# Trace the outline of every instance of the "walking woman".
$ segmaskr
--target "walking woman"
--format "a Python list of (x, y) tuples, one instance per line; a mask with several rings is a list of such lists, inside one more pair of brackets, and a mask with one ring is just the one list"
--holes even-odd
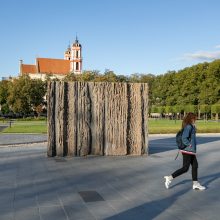
[(194, 113), (188, 113), (184, 118), (182, 124), (183, 131), (182, 136), (182, 141), (185, 146), (188, 146), (182, 150), (179, 151), (182, 153), (183, 159), (183, 167), (177, 170), (169, 176), (164, 176), (165, 180), (165, 187), (168, 189), (173, 179), (185, 173), (189, 170), (190, 164), (192, 168), (192, 178), (193, 184), (192, 188), (198, 190), (205, 190), (206, 188), (207, 187), (201, 185), (198, 181), (198, 176), (197, 178), (198, 172), (197, 173), (198, 168), (198, 164), (196, 156), (196, 130), (195, 126), (196, 116)]

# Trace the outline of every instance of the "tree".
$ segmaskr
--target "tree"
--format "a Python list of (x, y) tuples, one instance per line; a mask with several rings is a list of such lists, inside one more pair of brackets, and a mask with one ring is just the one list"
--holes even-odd
[(75, 74), (74, 73), (70, 73), (62, 80), (67, 81), (77, 81), (77, 78)]
[(165, 110), (165, 107), (163, 106), (158, 106), (157, 110), (158, 108), (158, 113), (163, 114)]
[(197, 106), (191, 105), (186, 105), (184, 108), (185, 113), (191, 112), (196, 113), (197, 112), (196, 107)]
[(129, 78), (129, 82), (134, 83), (139, 83), (141, 80), (141, 74), (137, 73), (133, 73), (135, 74), (131, 74)]
[(1, 105), (6, 103), (7, 101), (8, 93), (8, 89), (10, 82), (11, 81), (4, 80), (2, 81), (0, 81), (0, 103)]
[(8, 89), (9, 95), (7, 101), (8, 104), (11, 110), (15, 113), (22, 113), (25, 115), (31, 113), (31, 112), (36, 110), (36, 107), (44, 102), (44, 97), (46, 93), (46, 83), (38, 79), (39, 80), (33, 80), (28, 76), (22, 76), (18, 78), (13, 80), (9, 87), (9, 91)]
[(200, 105), (199, 108), (200, 113), (205, 114), (205, 118), (207, 121), (207, 114), (211, 112), (211, 106), (209, 105)]
[(2, 80), (4, 81), (0, 81), (0, 101), (1, 111), (4, 115), (5, 114), (9, 113), (10, 110), (8, 105), (7, 103), (8, 95), (9, 97), (8, 90), (9, 86), (11, 82), (6, 80)]
[(108, 69), (106, 69), (103, 76), (104, 76), (104, 80), (107, 82), (117, 82), (117, 75), (112, 71)]
[(173, 107), (171, 106), (165, 106), (165, 113), (170, 114), (168, 113), (173, 113)]
[(36, 106), (35, 110), (38, 115), (38, 117), (41, 115), (39, 114), (43, 112), (43, 104), (39, 104), (41, 105)]
[(220, 113), (220, 104), (215, 104), (217, 105), (213, 105), (212, 104), (211, 109), (212, 114), (214, 114), (216, 115), (216, 119), (217, 121), (219, 117), (218, 117)]
[(175, 118), (176, 118), (178, 114), (180, 121), (181, 119), (182, 112), (184, 112), (184, 106), (179, 105), (175, 105), (174, 107), (173, 105), (173, 111), (175, 114)]
[[(208, 105), (210, 106), (217, 103), (220, 103), (220, 60), (215, 60), (215, 61), (208, 63), (207, 62), (198, 64), (178, 71), (179, 72), (172, 71), (168, 71), (166, 74), (162, 75), (155, 76), (152, 81), (152, 85), (149, 92), (150, 100), (150, 105), (165, 106), (185, 106), (185, 111), (191, 111), (197, 113), (201, 113), (198, 109), (198, 105)], [(139, 76), (135, 75), (136, 82), (139, 80)]]
[(7, 103), (5, 103), (1, 105), (1, 111), (4, 115), (9, 113), (10, 111), (9, 107)]
[(86, 82), (90, 81), (94, 81), (95, 77), (99, 74), (97, 72), (93, 71), (85, 71), (81, 74), (75, 75), (76, 80), (74, 81), (82, 81)]
[(36, 111), (37, 112), (36, 108), (40, 106), (43, 107), (44, 105), (44, 103), (46, 91), (46, 83), (38, 79), (30, 80), (30, 83), (31, 87), (29, 91), (30, 103), (32, 110)]
[(121, 75), (117, 75), (117, 82), (129, 82), (129, 78), (127, 76)]
[(150, 113), (159, 113), (158, 108), (157, 106), (153, 105), (150, 107)]

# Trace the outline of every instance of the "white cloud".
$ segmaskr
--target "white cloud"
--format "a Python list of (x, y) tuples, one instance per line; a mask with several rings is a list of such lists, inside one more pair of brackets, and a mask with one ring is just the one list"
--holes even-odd
[(219, 49), (220, 47), (220, 45), (216, 45), (215, 48)]
[(186, 59), (193, 60), (198, 60), (209, 61), (213, 60), (218, 59), (220, 58), (220, 51), (197, 51), (199, 52), (191, 53), (184, 54), (184, 58)]

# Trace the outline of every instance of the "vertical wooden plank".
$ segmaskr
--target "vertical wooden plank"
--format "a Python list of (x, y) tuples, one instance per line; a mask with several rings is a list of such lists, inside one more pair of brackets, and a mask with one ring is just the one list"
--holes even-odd
[(128, 99), (129, 97), (129, 105), (128, 114), (129, 120), (128, 118), (127, 140), (128, 154), (135, 155), (140, 155), (141, 153), (142, 139), (141, 135), (142, 127), (141, 121), (142, 123), (141, 106), (140, 87), (141, 84), (134, 83), (130, 83), (128, 86), (129, 94)]
[(65, 112), (64, 109), (64, 99), (65, 101), (64, 94), (64, 82), (56, 82), (56, 103), (55, 108), (56, 128), (56, 155), (59, 156), (64, 156), (65, 154), (64, 146), (65, 146), (64, 134), (65, 130), (64, 128), (65, 124), (64, 117)]
[(50, 157), (56, 156), (56, 147), (55, 138), (56, 134), (55, 131), (55, 102), (56, 96), (55, 98), (56, 93), (55, 86), (55, 82), (48, 82), (47, 93), (47, 122), (48, 138), (47, 151), (47, 155)]
[(85, 156), (91, 153), (91, 132), (90, 128), (91, 116), (91, 103), (89, 91), (88, 87), (88, 83), (82, 82), (77, 82), (78, 86), (78, 92), (77, 115), (77, 155), (80, 156)]
[(67, 128), (68, 122), (68, 114), (69, 108), (68, 103), (69, 105), (68, 100), (68, 88), (69, 90), (68, 83), (66, 82), (62, 82), (61, 86), (63, 87), (63, 156), (67, 156), (68, 150), (68, 135), (67, 131), (68, 132)]
[(127, 86), (123, 83), (106, 83), (105, 96), (105, 151), (105, 155), (126, 155), (127, 153), (126, 131), (127, 127), (127, 115), (128, 109), (127, 90)]
[(91, 102), (91, 121), (90, 125), (91, 131), (91, 154), (96, 155), (104, 155), (104, 144), (105, 124), (105, 120), (105, 92), (104, 94), (105, 88), (105, 83), (90, 82), (89, 84), (88, 82)]
[(68, 109), (67, 116), (68, 114), (67, 131), (67, 142), (68, 148), (67, 155), (70, 156), (76, 156), (77, 154), (77, 113), (78, 109), (77, 108), (77, 96), (78, 98), (77, 89), (77, 85), (79, 85), (75, 82), (69, 82), (68, 85)]
[(148, 96), (149, 91), (148, 88), (148, 84), (144, 83), (142, 85), (142, 91), (141, 95), (142, 101), (142, 116), (143, 120), (142, 127), (143, 128), (142, 131), (143, 141), (142, 150), (142, 154), (147, 154), (147, 156), (149, 152), (148, 145), (148, 113), (148, 108), (149, 110), (148, 101), (149, 101)]

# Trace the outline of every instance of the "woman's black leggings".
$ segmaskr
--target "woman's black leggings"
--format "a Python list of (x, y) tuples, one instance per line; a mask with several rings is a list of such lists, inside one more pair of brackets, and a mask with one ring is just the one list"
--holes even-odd
[(181, 175), (182, 174), (188, 171), (189, 169), (191, 163), (192, 169), (192, 179), (193, 181), (197, 181), (198, 180), (197, 176), (198, 164), (197, 160), (196, 155), (194, 155), (186, 154), (182, 153), (183, 157), (183, 164), (182, 168), (179, 169), (175, 171), (172, 175), (173, 179), (174, 178)]

